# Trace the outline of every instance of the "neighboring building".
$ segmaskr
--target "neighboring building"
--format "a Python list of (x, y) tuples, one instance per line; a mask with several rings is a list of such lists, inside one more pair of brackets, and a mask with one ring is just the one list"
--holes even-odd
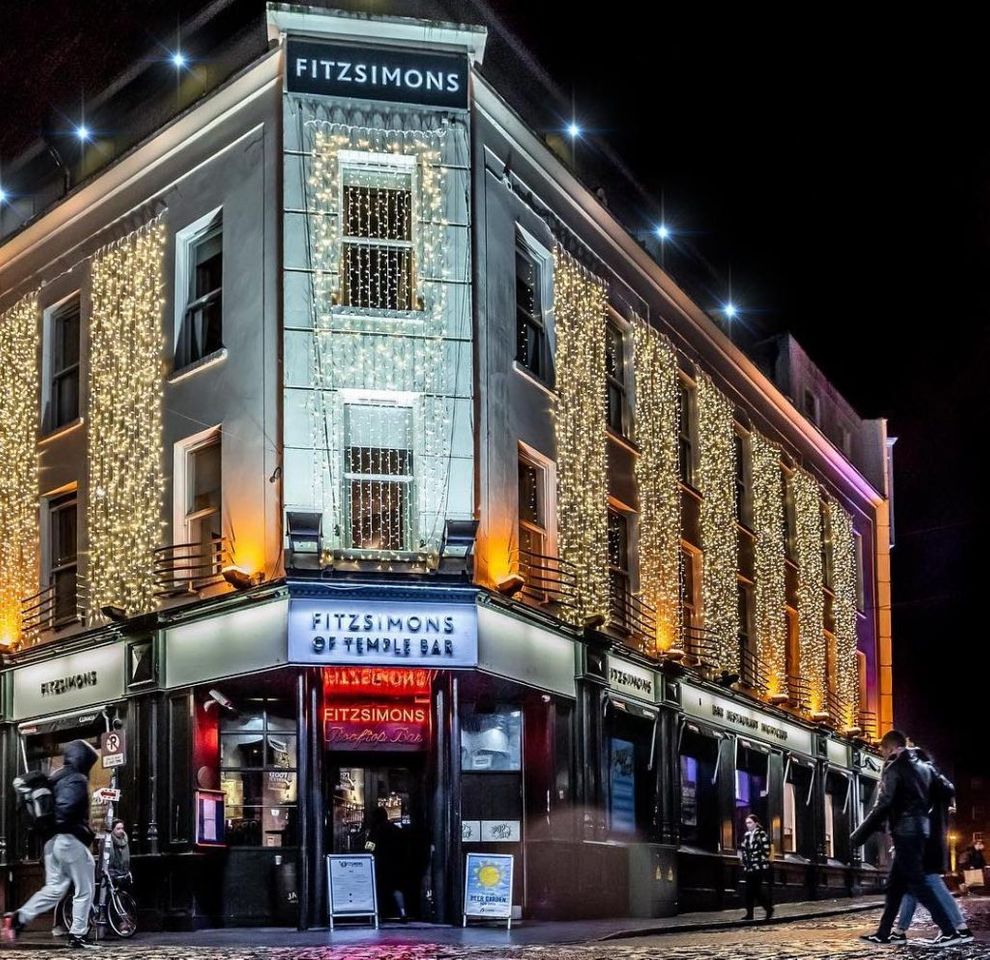
[[(889, 459), (884, 423), (860, 421), (791, 343), (770, 377), (733, 345), (500, 96), (482, 69), (487, 34), (479, 27), (270, 4), (268, 49), (14, 230), (7, 216), (0, 253), (0, 620), (4, 646), (2, 760), (5, 782), (25, 764), (53, 766), (66, 739), (122, 730), (127, 763), (95, 773), (96, 785), (109, 787), (114, 770), (148, 924), (325, 923), (327, 900), (325, 854), (363, 852), (368, 813), (380, 805), (404, 830), (407, 899), (415, 916), (456, 923), (462, 912), (465, 852), (515, 854), (514, 904), (524, 917), (656, 915), (738, 902), (737, 842), (748, 811), (771, 830), (780, 899), (823, 897), (879, 887), (886, 855), (875, 841), (859, 856), (847, 839), (878, 785), (879, 763), (867, 744), (890, 726)], [(8, 900), (20, 900), (42, 872), (5, 788), (0, 833)], [(813, 381), (815, 416), (790, 391)]]

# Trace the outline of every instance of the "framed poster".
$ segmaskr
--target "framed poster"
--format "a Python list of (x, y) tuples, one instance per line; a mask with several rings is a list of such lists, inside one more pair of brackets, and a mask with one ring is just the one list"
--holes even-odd
[(375, 881), (374, 858), (370, 853), (350, 855), (326, 855), (327, 867), (330, 930), (334, 930), (334, 917), (372, 917), (374, 928), (378, 928), (377, 894)]
[(468, 918), (487, 920), (506, 920), (507, 928), (511, 929), (513, 876), (513, 855), (467, 853), (466, 858), (465, 888), (463, 915), (463, 926), (467, 925)]
[(218, 790), (196, 789), (195, 794), (196, 828), (195, 839), (195, 846), (226, 846), (225, 833), (225, 809), (223, 792)]

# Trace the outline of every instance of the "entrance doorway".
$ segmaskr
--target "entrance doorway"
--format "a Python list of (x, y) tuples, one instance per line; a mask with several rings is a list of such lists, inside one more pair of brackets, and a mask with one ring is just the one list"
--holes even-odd
[(376, 818), (383, 819), (375, 810), (383, 809), (388, 821), (388, 843), (375, 851), (378, 894), (380, 916), (386, 920), (399, 917), (399, 907), (390, 887), (402, 891), (407, 917), (414, 918), (429, 916), (429, 838), (424, 779), (425, 766), (421, 758), (412, 758), (407, 754), (370, 756), (354, 753), (344, 759), (338, 754), (328, 766), (328, 798), (332, 802), (327, 848), (335, 854), (364, 853)]

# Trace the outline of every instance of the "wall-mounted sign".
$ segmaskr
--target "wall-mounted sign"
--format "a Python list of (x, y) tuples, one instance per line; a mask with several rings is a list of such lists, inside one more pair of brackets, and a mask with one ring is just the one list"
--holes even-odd
[(843, 768), (849, 768), (851, 765), (851, 749), (848, 744), (844, 744), (829, 738), (826, 742), (826, 747), (827, 757), (830, 763)]
[(327, 855), (327, 867), (330, 927), (333, 931), (334, 918), (340, 916), (372, 916), (376, 930), (378, 925), (374, 859), (370, 854), (352, 855)]
[(609, 656), (607, 663), (607, 671), (609, 686), (614, 691), (653, 703), (656, 699), (656, 677), (653, 671), (628, 662), (617, 657)]
[(286, 84), (289, 92), (459, 108), (467, 107), (468, 65), (466, 56), (425, 51), (352, 45), (290, 38), (286, 42)]
[(427, 602), (293, 598), (290, 603), (288, 626), (288, 658), (291, 663), (330, 665), (369, 665), (416, 666), (438, 669), (476, 666), (478, 661), (477, 608), (473, 603), (445, 604)]
[(13, 670), (12, 689), (11, 718), (15, 720), (70, 711), (96, 703), (122, 698), (125, 690), (125, 644), (113, 643), (81, 652), (46, 660)]
[(513, 855), (467, 853), (466, 858), (466, 868), (463, 916), (465, 926), (468, 918), (505, 920), (511, 926), (512, 904)]
[(812, 732), (767, 713), (716, 695), (707, 690), (681, 682), (681, 705), (684, 713), (756, 739), (787, 747), (788, 749), (813, 755), (813, 741)]
[(481, 820), (481, 841), (486, 843), (509, 842), (519, 842), (521, 838), (520, 820)]
[(122, 766), (126, 763), (126, 739), (123, 731), (113, 730), (101, 733), (101, 765), (105, 769)]
[(105, 787), (95, 790), (92, 795), (92, 798), (102, 803), (116, 802), (120, 800), (122, 792), (118, 789)]
[(357, 750), (376, 749), (406, 751), (424, 750), (429, 743), (430, 703), (410, 700), (370, 701), (335, 701), (324, 709), (324, 735), (328, 748), (336, 750)]
[(195, 793), (196, 827), (195, 840), (196, 846), (225, 846), (225, 798), (223, 792), (218, 790), (198, 789)]

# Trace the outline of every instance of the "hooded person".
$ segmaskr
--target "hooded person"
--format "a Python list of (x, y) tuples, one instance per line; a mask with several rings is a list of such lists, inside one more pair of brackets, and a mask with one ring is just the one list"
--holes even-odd
[(95, 863), (90, 848), (94, 835), (89, 825), (90, 793), (88, 775), (98, 757), (97, 751), (86, 741), (74, 740), (63, 748), (64, 765), (50, 779), (54, 805), (54, 836), (47, 840), (44, 848), (45, 884), (18, 910), (6, 916), (7, 926), (13, 938), (37, 916), (56, 907), (72, 884), (74, 889), (72, 925), (69, 934), (69, 946), (83, 949), (94, 945), (85, 937), (89, 927), (95, 877)]

